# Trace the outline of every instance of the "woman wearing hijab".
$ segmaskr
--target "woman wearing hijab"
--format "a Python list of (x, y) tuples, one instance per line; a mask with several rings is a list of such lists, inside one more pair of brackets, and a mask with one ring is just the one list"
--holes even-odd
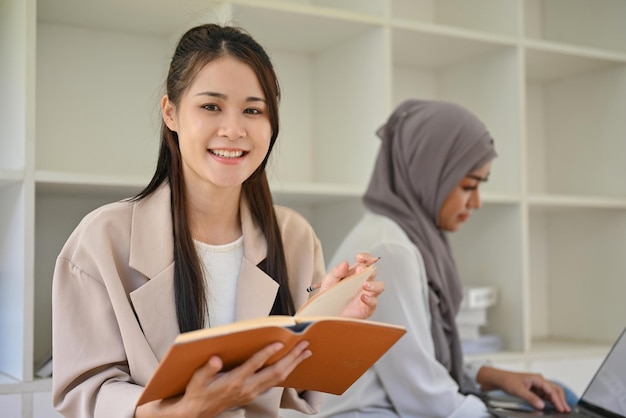
[(464, 367), (460, 342), (455, 320), (462, 298), (462, 287), (446, 234), (457, 230), (481, 204), (479, 186), (488, 179), (492, 160), (496, 157), (493, 139), (482, 122), (462, 106), (446, 102), (407, 100), (397, 107), (387, 122), (377, 133), (382, 141), (372, 176), (363, 200), (367, 212), (340, 246), (332, 263), (358, 251), (366, 251), (381, 258), (378, 269), (381, 276), (395, 278), (386, 282), (385, 299), (371, 319), (406, 326), (407, 334), (341, 397), (326, 397), (322, 415), (337, 417), (477, 417), (489, 415), (483, 402), (471, 393), (500, 389), (525, 400), (536, 408), (544, 408), (544, 400), (550, 400), (559, 411), (568, 411), (563, 389), (538, 374), (509, 372), (486, 366)]

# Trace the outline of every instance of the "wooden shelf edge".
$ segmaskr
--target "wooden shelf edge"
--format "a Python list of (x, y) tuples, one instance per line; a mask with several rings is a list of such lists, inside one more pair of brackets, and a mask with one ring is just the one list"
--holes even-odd
[(515, 36), (466, 28), (421, 21), (409, 20), (397, 18), (393, 18), (390, 25), (394, 28), (414, 31), (417, 33), (424, 33), (434, 35), (444, 36), (452, 38), (458, 38), (464, 41), (468, 40), (502, 46), (514, 47), (518, 45), (518, 40)]
[(553, 360), (561, 358), (590, 357), (602, 357), (606, 356), (612, 346), (612, 342), (594, 342), (553, 338), (542, 338), (533, 340), (529, 349), (525, 351), (510, 350), (497, 352), (466, 355), (466, 359), (472, 361), (491, 360), (495, 362), (510, 362), (540, 360)]
[(0, 185), (9, 184), (13, 184), (20, 181), (24, 180), (24, 171), (22, 170), (4, 169), (0, 169)]
[(548, 194), (530, 194), (528, 200), (531, 209), (626, 209), (626, 197), (622, 198), (618, 197), (601, 197), (580, 195)]
[(576, 45), (552, 41), (529, 38), (526, 38), (522, 41), (522, 45), (527, 49), (573, 56), (577, 57), (593, 59), (606, 61), (626, 63), (626, 53), (619, 51), (610, 50)]
[(28, 382), (18, 381), (0, 373), (0, 394), (14, 394), (38, 392), (50, 391), (52, 387), (52, 382), (51, 378), (33, 380)]
[[(140, 177), (124, 176), (90, 175), (86, 174), (48, 171), (37, 171), (35, 178), (38, 193), (49, 194), (59, 194), (86, 195), (116, 193), (126, 195), (132, 195), (143, 189), (148, 183), (149, 179)], [(367, 188), (363, 185), (301, 181), (290, 181), (270, 180), (270, 187), (274, 196), (278, 200), (287, 200), (291, 202), (314, 203), (346, 202), (360, 200)], [(518, 195), (489, 192), (483, 194), (483, 201), (488, 204), (515, 205), (521, 203)]]
[(274, 11), (296, 13), (316, 17), (328, 18), (365, 23), (369, 23), (375, 25), (384, 25), (386, 18), (381, 14), (366, 13), (361, 11), (322, 6), (310, 4), (288, 3), (282, 0), (266, 0), (261, 3), (256, 0), (233, 0), (230, 2), (233, 6), (261, 8)]
[(131, 195), (136, 193), (148, 184), (149, 179), (139, 177), (125, 176), (93, 175), (74, 173), (47, 171), (37, 171), (35, 177), (37, 192), (47, 194), (101, 194), (114, 193), (127, 194)]

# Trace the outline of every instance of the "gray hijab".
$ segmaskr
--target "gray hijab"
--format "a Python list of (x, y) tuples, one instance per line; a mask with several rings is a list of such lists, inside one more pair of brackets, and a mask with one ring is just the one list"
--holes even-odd
[(388, 217), (398, 223), (421, 252), (425, 265), (429, 288), (429, 301), (431, 317), (431, 331), (437, 360), (446, 367), (463, 392), (471, 391), (463, 376), (463, 361), (460, 341), (455, 321), (462, 297), (462, 288), (451, 249), (445, 233), (438, 228), (438, 213), (445, 199), (464, 177), (492, 160), (496, 155), (492, 137), (479, 119), (463, 107), (452, 103), (432, 101), (408, 100), (398, 106), (386, 123), (376, 132), (382, 141), (369, 185), (363, 199), (365, 206), (371, 211)]

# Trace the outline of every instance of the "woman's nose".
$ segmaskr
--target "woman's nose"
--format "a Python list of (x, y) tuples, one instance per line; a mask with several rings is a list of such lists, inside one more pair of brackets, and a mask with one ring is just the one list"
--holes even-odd
[(245, 136), (245, 130), (244, 121), (242, 116), (233, 112), (231, 113), (226, 113), (226, 111), (220, 121), (220, 125), (218, 131), (218, 135), (233, 140), (241, 138)]
[(482, 206), (482, 202), (479, 189), (475, 189), (472, 193), (471, 195), (468, 203), (470, 208), (475, 209), (480, 209)]

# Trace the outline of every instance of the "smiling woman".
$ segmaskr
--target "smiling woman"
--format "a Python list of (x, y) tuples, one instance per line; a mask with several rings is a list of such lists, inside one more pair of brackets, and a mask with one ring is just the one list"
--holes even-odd
[[(268, 153), (272, 139), (272, 130), (267, 102), (263, 89), (255, 73), (250, 66), (230, 56), (226, 56), (207, 63), (197, 74), (193, 82), (182, 96), (178, 106), (166, 96), (162, 99), (163, 119), (168, 128), (177, 134), (186, 184), (191, 198), (225, 193), (230, 195), (229, 189), (239, 189), (241, 185), (263, 162)], [(203, 207), (205, 202), (197, 202), (196, 207)], [(201, 227), (205, 229), (211, 227), (208, 223)], [(227, 237), (227, 242), (232, 241), (231, 237)]]
[[(348, 264), (345, 260), (325, 276), (321, 245), (310, 225), (295, 211), (274, 205), (264, 169), (279, 132), (278, 104), (280, 92), (275, 72), (265, 50), (243, 30), (208, 23), (191, 29), (182, 36), (171, 60), (162, 107), (161, 145), (155, 173), (146, 188), (133, 198), (104, 206), (87, 215), (68, 239), (57, 259), (53, 282), (53, 394), (55, 407), (67, 417), (152, 417), (277, 416), (280, 406), (313, 414), (319, 403), (319, 394), (278, 386), (300, 362), (312, 355), (305, 340), (270, 366), (263, 366), (282, 346), (270, 343), (232, 371), (222, 372), (222, 360), (216, 355), (196, 371), (182, 396), (135, 406), (143, 388), (178, 333), (274, 314), (291, 315), (309, 298), (305, 289), (313, 282), (321, 282), (324, 289), (333, 286), (348, 274)], [(369, 318), (384, 287), (372, 274), (355, 294), (341, 314), (346, 317)], [(366, 254), (357, 255), (358, 265), (368, 265), (376, 260)]]

